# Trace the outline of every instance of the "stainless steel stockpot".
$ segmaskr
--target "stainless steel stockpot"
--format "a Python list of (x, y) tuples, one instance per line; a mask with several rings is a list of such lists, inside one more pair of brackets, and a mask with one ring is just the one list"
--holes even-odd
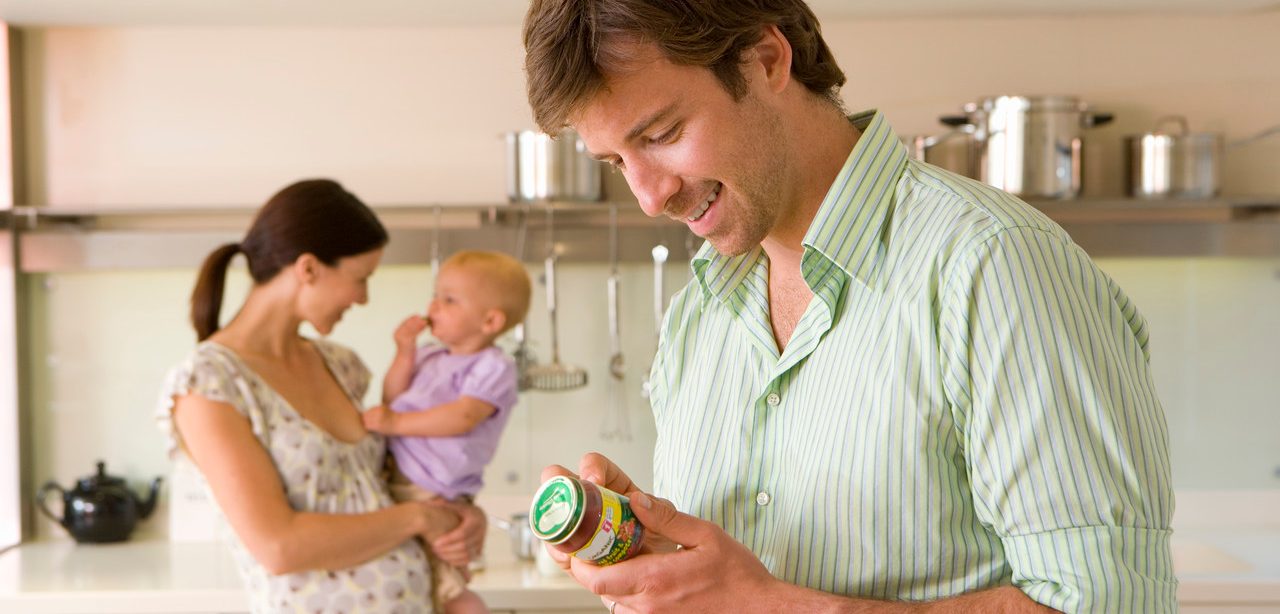
[[(1224, 147), (1224, 137), (1216, 133), (1191, 133), (1186, 119), (1181, 116), (1168, 116), (1158, 120), (1152, 132), (1128, 136), (1124, 140), (1126, 163), (1126, 189), (1130, 196), (1141, 198), (1213, 198), (1219, 194), (1221, 179), (1221, 163)], [(1172, 124), (1177, 126), (1177, 132), (1168, 132), (1162, 129)]]
[(557, 137), (531, 130), (510, 132), (505, 135), (507, 147), (507, 195), (510, 202), (551, 201), (599, 201), (602, 197), (602, 163), (590, 157), (580, 137), (570, 129), (566, 129)]
[(1071, 96), (994, 96), (964, 105), (964, 115), (942, 117), (941, 122), (971, 134), (977, 149), (977, 172), (979, 180), (1024, 198), (1069, 199), (1079, 195), (1082, 185), (1082, 133), (1086, 129), (1112, 121), (1112, 114), (1091, 112), (1084, 103)]

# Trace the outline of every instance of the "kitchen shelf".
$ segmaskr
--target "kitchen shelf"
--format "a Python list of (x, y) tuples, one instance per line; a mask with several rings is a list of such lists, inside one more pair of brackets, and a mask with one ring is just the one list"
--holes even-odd
[(1128, 198), (1091, 198), (1072, 200), (1033, 200), (1029, 202), (1060, 224), (1084, 223), (1088, 224), (1107, 223), (1136, 224), (1181, 223), (1271, 222), (1280, 221), (1280, 196), (1272, 197), (1237, 196), (1211, 199), (1150, 199)]
[[(386, 264), (419, 264), (429, 262), (436, 248), (444, 255), (460, 249), (497, 249), (520, 255), (527, 261), (540, 261), (548, 254), (547, 212), (552, 212), (555, 250), (562, 263), (603, 262), (609, 258), (608, 230), (612, 209), (617, 211), (620, 262), (651, 262), (651, 250), (658, 242), (667, 245), (675, 257), (690, 254), (702, 243), (681, 224), (664, 218), (647, 218), (634, 202), (606, 203), (540, 203), (536, 204), (373, 206), (391, 238), (382, 258)], [(16, 207), (9, 215), (9, 225), (18, 231), (20, 271), (31, 273), (108, 269), (167, 268), (196, 267), (217, 245), (241, 239), (257, 208), (231, 207), (151, 208), (79, 210), (49, 207)]]
[[(526, 261), (540, 261), (547, 253), (547, 212), (553, 215), (555, 248), (562, 262), (605, 262), (609, 258), (607, 232), (614, 209), (619, 230), (619, 259), (624, 262), (650, 262), (652, 246), (665, 243), (678, 257), (686, 257), (702, 243), (681, 224), (667, 219), (646, 217), (634, 201), (590, 203), (572, 202), (516, 204), (390, 205), (373, 207), (392, 235), (383, 260), (390, 264), (418, 264), (430, 261), (436, 245), (442, 255), (461, 249), (497, 249), (520, 254)], [(246, 207), (144, 208), (83, 210), (43, 207), (20, 207), (0, 214), (0, 225), (14, 228), (18, 233), (20, 270), (33, 273), (83, 270), (194, 267), (218, 244), (239, 240), (257, 208)], [(1059, 223), (1093, 257), (1214, 256), (1239, 257), (1280, 257), (1280, 195), (1197, 200), (1102, 198), (1029, 202)]]

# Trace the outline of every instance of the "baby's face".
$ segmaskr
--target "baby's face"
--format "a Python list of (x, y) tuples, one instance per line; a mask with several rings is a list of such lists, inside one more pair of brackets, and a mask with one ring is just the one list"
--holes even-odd
[(483, 327), (487, 315), (494, 307), (494, 303), (490, 298), (487, 289), (474, 272), (458, 267), (443, 267), (437, 277), (434, 296), (428, 306), (427, 321), (434, 337), (447, 345), (462, 343), (486, 336)]

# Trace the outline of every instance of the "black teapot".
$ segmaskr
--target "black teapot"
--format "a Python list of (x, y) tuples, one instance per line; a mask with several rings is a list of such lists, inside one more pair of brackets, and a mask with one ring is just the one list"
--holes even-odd
[[(105, 474), (105, 462), (98, 461), (96, 475), (79, 479), (74, 489), (67, 491), (51, 480), (42, 486), (36, 496), (36, 501), (41, 512), (64, 527), (78, 543), (102, 543), (124, 541), (128, 538), (138, 521), (146, 518), (153, 512), (162, 478), (157, 477), (151, 484), (149, 497), (143, 501), (127, 488), (123, 479)], [(64, 505), (62, 518), (56, 517), (45, 505), (46, 494), (55, 490), (62, 494)]]

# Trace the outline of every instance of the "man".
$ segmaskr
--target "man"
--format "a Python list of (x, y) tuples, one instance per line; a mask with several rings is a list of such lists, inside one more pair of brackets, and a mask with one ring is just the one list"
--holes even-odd
[(1166, 426), (1148, 368), (1146, 324), (1123, 292), (1052, 221), (1008, 194), (909, 159), (898, 138), (877, 112), (847, 117), (837, 96), (844, 77), (821, 38), (817, 20), (800, 0), (534, 0), (524, 24), (529, 96), (538, 124), (549, 133), (572, 124), (593, 154), (621, 169), (647, 215), (679, 219), (708, 242), (693, 260), (694, 280), (672, 299), (650, 380), (656, 425), (655, 492), (671, 502), (642, 493), (620, 469), (599, 454), (583, 457), (581, 475), (630, 496), (646, 533), (646, 554), (607, 568), (561, 559), (574, 577), (617, 612), (938, 611), (1168, 612), (1176, 608), (1168, 541), (1172, 503)]

